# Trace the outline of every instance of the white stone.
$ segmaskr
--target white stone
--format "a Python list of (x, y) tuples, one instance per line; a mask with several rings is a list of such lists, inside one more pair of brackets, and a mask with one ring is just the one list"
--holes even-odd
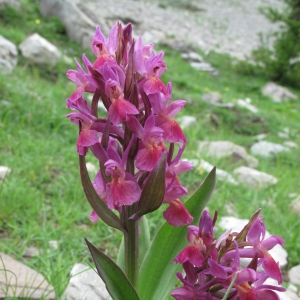
[(274, 176), (248, 167), (242, 166), (233, 171), (233, 174), (236, 180), (240, 183), (247, 187), (251, 188), (258, 189), (266, 188), (272, 185), (277, 184), (278, 181)]
[(11, 169), (5, 166), (0, 166), (0, 180), (3, 180), (11, 171)]
[(52, 248), (52, 250), (57, 250), (58, 248), (58, 242), (55, 240), (50, 240), (48, 243), (50, 248)]
[[(218, 223), (219, 226), (225, 230), (226, 230), (232, 229), (232, 232), (236, 232), (239, 233), (249, 221), (249, 220), (245, 219), (241, 219), (230, 216), (224, 216), (226, 217), (222, 217)], [(277, 263), (278, 261), (279, 263), (280, 268), (282, 268), (287, 265), (287, 259), (288, 255), (285, 249), (283, 249), (280, 245), (276, 245), (273, 249), (269, 250), (269, 252)], [(265, 239), (266, 239), (272, 235), (267, 231), (266, 232)]]
[(288, 196), (290, 198), (294, 198), (298, 196), (300, 197), (300, 195), (299, 195), (296, 193), (289, 193)]
[(14, 8), (15, 9), (20, 9), (21, 5), (19, 1), (20, 0), (0, 0), (0, 11), (4, 9), (5, 6), (9, 6)]
[(182, 53), (181, 56), (182, 58), (187, 60), (191, 62), (193, 61), (194, 62), (202, 62), (204, 61), (201, 55), (195, 52), (191, 52), (187, 53)]
[[(274, 290), (275, 293), (277, 293), (280, 299), (281, 300), (299, 300), (299, 298), (297, 294), (297, 287), (295, 292), (294, 287), (296, 287), (291, 284), (289, 284), (289, 285), (285, 292), (281, 292)], [(264, 285), (269, 285), (278, 287), (282, 287), (282, 286), (278, 284), (278, 283), (275, 279), (271, 278), (268, 278), (264, 283)]]
[[(199, 47), (205, 52), (216, 51), (240, 58), (245, 58), (250, 56), (252, 50), (257, 48), (260, 43), (258, 32), (266, 34), (272, 30), (278, 29), (280, 25), (271, 22), (259, 12), (258, 8), (262, 5), (260, 0), (252, 0), (240, 2), (236, 1), (213, 1), (209, 0), (193, 1), (200, 10), (190, 11), (173, 3), (164, 8), (159, 6), (159, 1), (110, 0), (107, 6), (107, 0), (40, 0), (40, 10), (44, 16), (57, 16), (65, 26), (69, 37), (76, 40), (86, 47), (90, 46), (91, 38), (95, 31), (95, 24), (99, 24), (106, 38), (111, 27), (118, 19), (125, 23), (132, 21), (134, 32), (139, 35), (146, 31), (157, 30), (163, 30), (166, 35), (164, 44), (181, 51), (188, 52)], [(264, 0), (265, 5), (281, 10), (285, 5), (279, 0)], [(187, 1), (179, 1), (182, 3)]]
[(247, 154), (247, 152), (245, 148), (241, 146), (235, 144), (229, 141), (201, 141), (198, 145), (198, 150), (201, 154), (205, 154), (210, 157), (218, 159), (223, 158), (227, 158), (225, 157), (231, 158), (232, 162), (243, 161), (245, 165), (253, 167), (257, 167), (258, 165), (258, 160), (255, 158)]
[(197, 70), (205, 72), (209, 72), (210, 73), (213, 75), (218, 75), (219, 73), (216, 69), (212, 67), (210, 63), (203, 61), (205, 62), (191, 62), (190, 65)]
[(290, 150), (288, 148), (282, 145), (266, 141), (259, 141), (251, 146), (250, 150), (253, 155), (255, 155), (265, 157), (271, 157), (279, 153)]
[[(68, 35), (70, 39), (74, 40), (80, 43), (83, 47), (90, 48), (92, 36), (95, 32), (96, 25), (77, 5), (81, 1), (75, 0), (40, 0), (40, 11), (43, 16), (48, 17), (55, 16), (59, 18), (62, 23), (66, 26), (66, 30)], [(100, 24), (102, 29), (106, 29), (105, 33), (108, 33), (109, 30), (101, 18), (99, 18), (97, 24)]]
[(254, 113), (257, 113), (258, 111), (258, 109), (254, 106), (250, 104), (246, 101), (242, 99), (238, 99), (236, 102), (237, 105), (246, 109)]
[(289, 277), (291, 283), (298, 285), (300, 285), (300, 265), (296, 265), (298, 266), (295, 266), (290, 269), (288, 273)]
[(64, 300), (85, 300), (95, 299), (104, 300), (109, 299), (109, 293), (107, 292), (105, 284), (97, 273), (92, 269), (88, 266), (78, 263), (73, 266), (70, 274), (71, 278), (62, 298)]
[(192, 116), (186, 116), (188, 115), (184, 116), (178, 118), (178, 122), (180, 123), (181, 127), (187, 128), (191, 126), (193, 126), (197, 124), (197, 120), (196, 117)]
[(260, 135), (256, 135), (255, 138), (256, 140), (260, 141), (266, 138), (267, 136), (267, 134), (258, 134)]
[(292, 210), (292, 212), (294, 212), (298, 214), (299, 216), (300, 214), (300, 195), (292, 201), (290, 205), (290, 206)]
[(18, 261), (3, 253), (0, 253), (0, 300), (7, 297), (11, 298), (42, 299), (48, 300), (55, 299), (55, 295), (53, 287), (49, 285), (45, 278), (39, 273)]
[(248, 155), (245, 157), (246, 165), (249, 167), (254, 168), (258, 167), (259, 163), (258, 159), (250, 155)]
[(288, 134), (284, 132), (278, 132), (278, 137), (283, 138), (289, 139), (287, 138), (289, 138), (289, 134)]
[(86, 165), (88, 171), (95, 173), (97, 172), (97, 168), (93, 163), (89, 162), (87, 162)]
[[(230, 183), (234, 185), (236, 185), (238, 184), (234, 178), (233, 178), (231, 174), (230, 174), (224, 170), (216, 168), (216, 178), (222, 181), (225, 181)], [(200, 161), (200, 165), (206, 172), (210, 172), (213, 168), (214, 166), (206, 161), (202, 160)]]
[(161, 31), (155, 30), (151, 30), (149, 31), (145, 31), (142, 35), (142, 40), (144, 45), (146, 45), (152, 42), (153, 43), (155, 44), (163, 42), (165, 38), (165, 34)]
[(291, 148), (299, 148), (298, 144), (292, 141), (286, 141), (282, 144), (285, 146)]
[(54, 65), (58, 62), (61, 57), (61, 54), (57, 47), (35, 32), (34, 34), (30, 36), (19, 45), (21, 52), (23, 57), (27, 58), (37, 64), (43, 64)]
[(16, 46), (11, 42), (0, 35), (0, 72), (7, 74), (11, 73), (13, 71), (17, 64), (17, 56), (18, 54)]
[(26, 247), (25, 251), (23, 255), (23, 257), (30, 257), (39, 256), (39, 249), (35, 247)]
[(280, 102), (283, 100), (293, 99), (297, 99), (297, 96), (285, 88), (281, 86), (276, 84), (273, 82), (268, 82), (262, 89), (262, 93), (267, 96), (271, 98), (275, 102)]
[(222, 98), (221, 94), (217, 92), (207, 92), (209, 93), (205, 93), (202, 97), (202, 100), (211, 104), (213, 104), (220, 103)]

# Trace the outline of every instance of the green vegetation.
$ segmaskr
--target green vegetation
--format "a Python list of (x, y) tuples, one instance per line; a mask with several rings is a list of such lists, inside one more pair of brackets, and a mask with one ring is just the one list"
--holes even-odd
[[(91, 211), (81, 188), (76, 150), (77, 128), (64, 116), (69, 112), (65, 107), (65, 100), (74, 89), (74, 85), (64, 76), (67, 70), (76, 66), (62, 62), (54, 68), (33, 65), (21, 57), (16, 68), (11, 75), (0, 75), (0, 164), (11, 168), (12, 172), (0, 185), (0, 251), (13, 256), (42, 273), (55, 288), (58, 299), (62, 294), (68, 282), (68, 275), (74, 263), (79, 262), (91, 263), (91, 258), (83, 238), (87, 237), (90, 241), (115, 258), (118, 250), (115, 245), (120, 242), (121, 234), (107, 227), (100, 221), (96, 224), (91, 223), (88, 216)], [(277, 133), (287, 127), (290, 131), (291, 140), (300, 144), (299, 99), (275, 104), (261, 94), (260, 89), (266, 83), (264, 77), (236, 74), (228, 56), (212, 53), (204, 58), (220, 71), (220, 76), (212, 76), (194, 69), (180, 57), (180, 53), (169, 49), (164, 49), (168, 70), (164, 75), (163, 80), (173, 82), (173, 99), (187, 99), (186, 109), (180, 115), (194, 115), (198, 121), (197, 125), (185, 130), (189, 142), (184, 157), (190, 159), (206, 158), (197, 149), (197, 140), (228, 140), (248, 148), (255, 142), (255, 134), (266, 133), (268, 141), (282, 143), (283, 139), (279, 138)], [(300, 251), (300, 218), (290, 207), (291, 198), (287, 195), (294, 193), (299, 194), (300, 160), (297, 148), (271, 159), (260, 159), (259, 170), (267, 172), (278, 178), (278, 184), (268, 189), (257, 191), (218, 181), (213, 198), (209, 205), (210, 210), (218, 209), (220, 216), (228, 215), (228, 209), (233, 209), (235, 217), (249, 218), (258, 207), (262, 207), (262, 215), (269, 231), (284, 238), (285, 247), (289, 254), (289, 267), (299, 263)], [(46, 19), (39, 14), (37, 2), (23, 0), (24, 7), (21, 13), (8, 8), (0, 14), (0, 34), (17, 45), (33, 32), (37, 32), (54, 44), (67, 56), (80, 58), (83, 51), (77, 44), (68, 40), (62, 25), (56, 18)], [(260, 111), (256, 116), (243, 109), (236, 108), (232, 110), (214, 107), (202, 101), (202, 95), (208, 90), (221, 92), (224, 102), (233, 102), (240, 98), (251, 98), (252, 102)], [(200, 184), (207, 174), (198, 167), (182, 178), (182, 182), (192, 191)], [(150, 224), (152, 236), (162, 221), (161, 209), (150, 216)], [(25, 247), (34, 246), (41, 250), (41, 255), (26, 260), (23, 256)], [(233, 165), (226, 160), (213, 161), (207, 158), (208, 161), (227, 171), (232, 171), (238, 164)], [(58, 249), (54, 250), (49, 247), (50, 240), (58, 240)], [(88, 155), (86, 160), (95, 163), (93, 157)], [(299, 96), (300, 90), (290, 89)], [(87, 55), (92, 58), (88, 49)]]
[[(261, 44), (257, 49), (252, 52), (252, 57), (254, 64), (249, 64), (241, 63), (236, 67), (240, 71), (251, 74), (259, 74), (271, 80), (276, 81), (296, 87), (300, 88), (300, 61), (299, 57), (300, 53), (300, 0), (284, 0), (285, 4), (285, 9), (281, 11), (272, 7), (264, 7), (261, 12), (272, 22), (280, 24), (280, 29), (267, 38), (261, 36)], [(273, 49), (269, 48), (271, 36), (274, 40)]]

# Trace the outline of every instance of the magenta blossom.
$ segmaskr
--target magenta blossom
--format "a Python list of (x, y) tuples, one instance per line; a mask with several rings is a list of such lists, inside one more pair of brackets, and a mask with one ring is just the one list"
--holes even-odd
[[(212, 244), (213, 240), (213, 229), (212, 220), (207, 210), (205, 210), (202, 215), (199, 223), (199, 227), (191, 225), (192, 226), (188, 226), (189, 230), (188, 231), (187, 238), (189, 242), (189, 246), (188, 246), (183, 250), (180, 253), (174, 260), (175, 262), (183, 264), (183, 263), (188, 262), (192, 264), (197, 267), (202, 267), (203, 263), (206, 258), (208, 247)], [(214, 258), (216, 255), (215, 248), (211, 253)]]
[[(77, 70), (70, 70), (67, 75), (76, 84), (77, 88), (67, 100), (67, 107), (73, 110), (67, 117), (80, 128), (77, 144), (77, 151), (80, 156), (85, 156), (88, 150), (99, 160), (99, 170), (92, 185), (102, 202), (111, 210), (116, 210), (122, 220), (122, 227), (128, 223), (125, 219), (136, 215), (148, 213), (158, 208), (159, 204), (168, 203), (167, 207), (163, 214), (169, 224), (176, 226), (189, 224), (193, 219), (179, 198), (187, 194), (187, 189), (180, 184), (179, 175), (188, 171), (192, 167), (189, 163), (180, 161), (187, 142), (183, 132), (175, 118), (176, 114), (184, 107), (185, 101), (181, 100), (171, 101), (172, 87), (171, 83), (165, 85), (160, 78), (167, 67), (163, 59), (164, 52), (155, 54), (153, 42), (144, 46), (140, 37), (135, 42), (132, 38), (132, 28), (131, 24), (123, 26), (118, 22), (111, 30), (107, 39), (98, 26), (92, 40), (92, 49), (96, 59), (89, 61), (85, 55), (82, 57), (84, 68), (76, 61)], [(157, 184), (152, 173), (157, 171), (162, 172), (159, 177), (165, 185), (164, 193), (158, 191), (154, 198), (159, 197), (153, 205), (145, 202), (143, 195), (143, 189), (149, 189), (149, 183)], [(93, 222), (97, 221), (102, 212), (92, 199), (89, 203), (94, 207), (90, 217)], [(98, 102), (102, 102), (107, 111), (106, 116), (99, 118), (97, 112)], [(84, 98), (86, 92), (94, 94), (90, 107)], [(140, 206), (140, 202), (145, 203), (146, 209)], [(81, 159), (81, 171), (84, 170)]]
[[(252, 244), (253, 248), (244, 248), (239, 250), (240, 257), (248, 257), (253, 258), (256, 254), (260, 258), (260, 262), (267, 273), (271, 277), (277, 280), (280, 285), (282, 282), (281, 273), (278, 265), (269, 253), (268, 251), (278, 244), (282, 246), (284, 242), (281, 238), (276, 236), (272, 236), (266, 239), (264, 239), (266, 231), (264, 223), (260, 221), (264, 218), (261, 216), (253, 223), (247, 235), (248, 241)], [(226, 261), (227, 259), (231, 259), (234, 254), (234, 251), (229, 251), (223, 256), (222, 261)]]
[[(279, 300), (279, 297), (275, 291), (285, 291), (284, 287), (278, 287), (270, 285), (264, 284), (267, 278), (272, 277), (281, 280), (280, 270), (266, 268), (265, 264), (269, 265), (270, 257), (265, 252), (274, 245), (283, 241), (280, 238), (274, 237), (264, 240), (265, 230), (265, 226), (258, 215), (259, 211), (254, 214), (250, 221), (250, 225), (244, 227), (243, 232), (233, 235), (228, 231), (221, 235), (218, 241), (214, 241), (213, 232), (213, 228), (217, 215), (216, 213), (213, 221), (207, 211), (203, 211), (199, 225), (199, 228), (195, 226), (188, 226), (189, 229), (187, 237), (190, 244), (173, 260), (182, 264), (185, 272), (185, 278), (181, 273), (177, 273), (177, 276), (184, 285), (171, 292), (172, 297), (179, 300), (200, 299), (222, 299), (229, 287), (232, 286), (227, 299), (236, 300)], [(241, 268), (240, 261), (240, 257), (253, 258), (248, 267)], [(267, 272), (260, 272), (256, 270), (258, 264), (262, 264)], [(248, 240), (244, 240), (246, 235)]]

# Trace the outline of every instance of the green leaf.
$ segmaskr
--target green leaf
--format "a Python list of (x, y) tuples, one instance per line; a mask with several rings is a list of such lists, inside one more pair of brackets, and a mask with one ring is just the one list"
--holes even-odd
[(131, 218), (137, 219), (146, 214), (154, 211), (158, 209), (161, 205), (163, 201), (165, 192), (165, 183), (166, 155), (167, 154), (163, 153), (153, 169), (150, 173), (148, 177), (142, 192), (141, 197), (138, 203), (137, 211)]
[(109, 293), (114, 300), (139, 300), (139, 298), (136, 291), (123, 272), (111, 259), (98, 249), (86, 239), (85, 239), (91, 253), (99, 275), (104, 282)]
[(120, 219), (117, 215), (110, 210), (104, 202), (100, 199), (93, 186), (90, 179), (86, 166), (85, 157), (80, 155), (79, 156), (80, 176), (84, 192), (86, 197), (92, 208), (103, 221), (108, 225), (112, 227), (120, 230), (124, 232), (124, 229), (121, 224)]
[[(150, 246), (150, 232), (148, 222), (146, 216), (143, 216), (141, 221), (139, 223), (139, 266), (140, 266), (144, 258), (146, 253), (148, 250)], [(119, 267), (123, 270), (124, 270), (124, 264), (125, 266), (124, 259), (124, 255), (125, 251), (124, 246), (124, 239), (123, 237), (119, 248), (117, 259), (117, 263)]]
[[(150, 300), (165, 299), (174, 287), (177, 280), (175, 273), (178, 271), (182, 271), (182, 266), (171, 262), (187, 244), (186, 236), (187, 232), (187, 227), (172, 227), (166, 222), (158, 231), (144, 259), (140, 269), (139, 290), (139, 295), (142, 300)], [(199, 188), (190, 199), (185, 202), (185, 206), (190, 212), (194, 218), (193, 224), (198, 225), (201, 213), (210, 199), (215, 186), (215, 180), (216, 168), (213, 169)]]

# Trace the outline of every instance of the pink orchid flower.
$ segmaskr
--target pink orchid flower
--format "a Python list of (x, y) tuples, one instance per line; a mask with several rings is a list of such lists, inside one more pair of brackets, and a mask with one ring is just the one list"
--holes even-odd
[(78, 71), (74, 70), (69, 70), (67, 73), (67, 77), (75, 83), (78, 87), (71, 95), (67, 100), (67, 108), (70, 108), (70, 102), (74, 102), (82, 96), (84, 92), (95, 93), (96, 89), (88, 80), (86, 76), (90, 74), (89, 69), (88, 67), (93, 65), (92, 64), (87, 58), (85, 54), (83, 54), (82, 57), (83, 62), (86, 70), (86, 73), (75, 58), (75, 60)]
[[(192, 225), (188, 227), (187, 239), (188, 239), (190, 245), (180, 252), (180, 253), (174, 260), (174, 261), (182, 264), (188, 261), (192, 264), (197, 267), (201, 267), (204, 261), (207, 247), (211, 245), (213, 241), (213, 227), (212, 220), (207, 210), (204, 210), (199, 223), (199, 227)], [(217, 253), (212, 252), (213, 256), (215, 257)]]
[(68, 118), (70, 118), (71, 122), (79, 126), (79, 121), (81, 124), (81, 131), (78, 137), (77, 142), (77, 153), (81, 155), (86, 155), (89, 147), (99, 142), (98, 132), (96, 130), (92, 130), (91, 127), (96, 119), (91, 113), (90, 109), (87, 105), (86, 101), (81, 97), (74, 102), (73, 102), (68, 99), (67, 101), (72, 109), (76, 109), (80, 112), (74, 112), (67, 115)]
[[(162, 81), (159, 79), (163, 73), (167, 68), (165, 62), (161, 59), (165, 53), (161, 52), (157, 55), (152, 51), (150, 51), (151, 45), (146, 48), (142, 46), (142, 40), (140, 36), (135, 45), (135, 52), (134, 56), (135, 60), (135, 67), (136, 71), (144, 77), (140, 83), (141, 86), (147, 95), (162, 92), (165, 96), (169, 98), (168, 90)], [(150, 52), (149, 57), (145, 55), (148, 51)]]
[[(282, 283), (282, 279), (280, 269), (278, 265), (268, 251), (278, 244), (283, 246), (284, 240), (277, 236), (272, 236), (266, 239), (264, 239), (266, 231), (264, 223), (262, 221), (263, 215), (254, 221), (248, 232), (247, 237), (248, 241), (252, 244), (253, 248), (247, 248), (239, 249), (239, 253), (240, 257), (253, 258), (256, 254), (260, 258), (259, 263), (261, 263), (264, 269), (269, 276), (277, 280), (280, 285)], [(229, 251), (223, 256), (221, 261), (224, 262), (229, 259), (232, 259), (235, 251)]]
[(124, 94), (118, 82), (110, 79), (108, 80), (107, 80), (105, 84), (105, 88), (107, 95), (109, 95), (111, 102), (111, 104), (109, 108), (109, 114), (112, 124), (117, 125), (120, 121), (124, 122), (128, 119), (128, 115), (135, 115), (139, 113), (138, 109), (131, 103), (128, 101), (124, 99)]
[(163, 213), (163, 215), (167, 222), (171, 225), (176, 227), (177, 226), (183, 226), (188, 224), (192, 222), (193, 218), (183, 204), (179, 199), (175, 199), (175, 200), (168, 202), (169, 206)]
[(118, 29), (117, 25), (114, 25), (111, 30), (108, 41), (106, 41), (105, 37), (101, 31), (99, 26), (96, 27), (96, 32), (93, 36), (92, 47), (92, 49), (97, 58), (93, 65), (94, 69), (99, 69), (104, 63), (108, 63), (111, 67), (117, 65), (115, 59), (115, 52), (117, 51), (118, 45)]
[(155, 120), (152, 114), (146, 121), (143, 128), (137, 119), (133, 116), (129, 116), (127, 124), (130, 129), (138, 136), (141, 140), (139, 144), (139, 150), (136, 159), (136, 165), (138, 169), (142, 170), (151, 171), (156, 164), (163, 152), (166, 151), (166, 147), (163, 141), (163, 130), (160, 128), (155, 126)]

